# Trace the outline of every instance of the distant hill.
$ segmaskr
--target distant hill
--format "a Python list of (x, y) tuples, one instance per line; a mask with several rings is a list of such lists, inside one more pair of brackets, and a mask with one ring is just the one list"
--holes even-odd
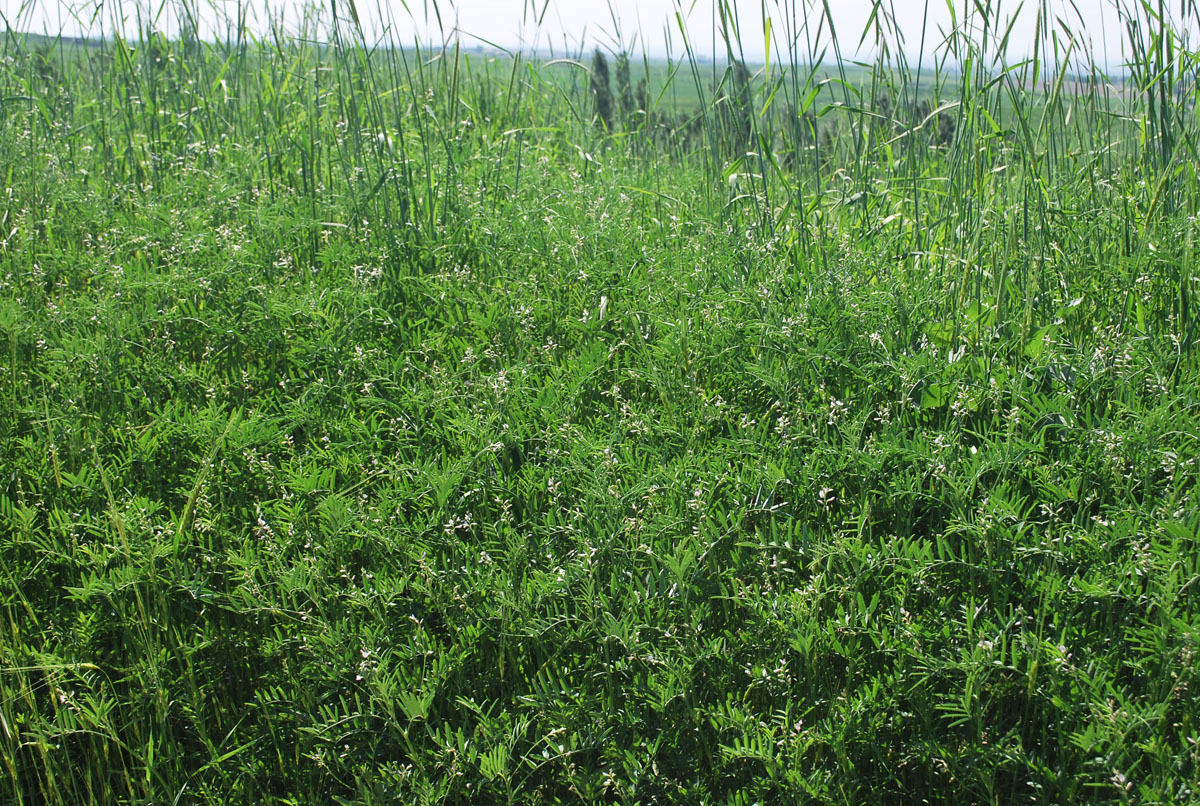
[(51, 36), (43, 34), (18, 32), (8, 29), (3, 32), (2, 37), (5, 42), (23, 42), (25, 47), (39, 47), (44, 46), (49, 47), (58, 44), (83, 47), (100, 47), (104, 45), (104, 41), (100, 39), (68, 36)]

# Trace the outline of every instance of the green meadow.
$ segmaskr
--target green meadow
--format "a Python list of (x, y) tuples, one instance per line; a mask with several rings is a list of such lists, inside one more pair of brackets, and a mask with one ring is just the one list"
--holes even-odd
[[(1197, 357), (1198, 68), (1196, 3), (1122, 2), (1125, 60), (1102, 64), (1067, 24), (1041, 16), (1032, 53), (1013, 51), (998, 7), (974, 3), (915, 69), (902, 55), (918, 34), (880, 2), (867, 31), (844, 32), (840, 50), (806, 46), (829, 7), (774, 5), (770, 63), (744, 64), (739, 30), (727, 16), (716, 64), (687, 47), (668, 64), (612, 50), (560, 56), (368, 45), (349, 0), (303, 36), (236, 29), (220, 41), (154, 32), (82, 42), (6, 32), (0, 49), (0, 802), (13, 804), (1184, 803), (1200, 801), (1200, 362)], [(862, 37), (876, 55), (868, 64), (844, 57)]]

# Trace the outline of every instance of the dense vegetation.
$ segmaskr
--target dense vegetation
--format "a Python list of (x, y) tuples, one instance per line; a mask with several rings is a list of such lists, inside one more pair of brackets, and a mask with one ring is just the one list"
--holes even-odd
[(869, 71), (800, 47), (826, 10), (776, 15), (771, 64), (747, 68), (734, 19), (725, 17), (729, 59), (715, 66), (687, 55), (664, 67), (616, 53), (562, 60), (364, 47), (350, 6), (311, 36), (110, 40), (85, 44), (6, 37), (0, 68), (0, 682), (0, 800), (13, 803), (802, 802), (1188, 802), (1200, 798), (1200, 577), (1196, 326), (1197, 60), (1182, 33), (1199, 18), (1193, 4), (1127, 6), (1127, 65), (1096, 64), (1061, 23), (1043, 18), (1033, 59), (1006, 54), (1004, 19), (979, 5), (933, 50), (937, 70), (910, 70), (885, 3), (866, 34), (878, 57)]

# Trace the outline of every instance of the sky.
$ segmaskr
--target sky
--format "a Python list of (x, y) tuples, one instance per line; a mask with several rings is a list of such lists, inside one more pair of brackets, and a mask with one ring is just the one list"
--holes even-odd
[[(569, 57), (597, 47), (660, 56), (683, 54), (683, 42), (678, 21), (681, 16), (694, 51), (702, 57), (725, 56), (725, 45), (714, 32), (714, 0), (440, 0), (318, 0), (247, 0), (87, 0), (0, 0), (0, 8), (10, 27), (27, 32), (92, 35), (121, 26), (129, 37), (136, 28), (138, 8), (154, 17), (156, 29), (176, 33), (183, 3), (198, 10), (202, 35), (220, 37), (242, 7), (249, 27), (259, 33), (269, 30), (272, 19), (293, 33), (300, 30), (305, 8), (320, 10), (317, 35), (327, 37), (334, 7), (347, 30), (352, 28), (352, 4), (367, 42), (439, 43), (459, 37), (464, 46), (497, 46)], [(1010, 25), (1008, 60), (1031, 55), (1039, 9), (1055, 31), (1070, 30), (1094, 53), (1099, 63), (1112, 66), (1122, 63), (1122, 26), (1116, 0), (989, 0), (1003, 29)], [(832, 43), (822, 0), (724, 0), (733, 11), (741, 34), (742, 59), (760, 64), (767, 59), (766, 17), (770, 22), (771, 51), (776, 57), (792, 39), (800, 42), (799, 53), (818, 52)], [(903, 43), (889, 33), (890, 51), (930, 60), (951, 31), (980, 39), (983, 19), (971, 11), (974, 0), (881, 0), (904, 35)], [(828, 3), (842, 58), (870, 59), (874, 51), (874, 35), (858, 47), (873, 7), (870, 0), (832, 0)], [(1168, 0), (1170, 24), (1197, 42), (1197, 20), (1182, 17), (1182, 0)]]

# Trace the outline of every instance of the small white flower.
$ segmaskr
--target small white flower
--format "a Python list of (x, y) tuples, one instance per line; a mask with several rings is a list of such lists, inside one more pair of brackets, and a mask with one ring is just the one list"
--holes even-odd
[(823, 508), (828, 509), (836, 502), (836, 497), (832, 488), (824, 487), (818, 492), (818, 502)]

